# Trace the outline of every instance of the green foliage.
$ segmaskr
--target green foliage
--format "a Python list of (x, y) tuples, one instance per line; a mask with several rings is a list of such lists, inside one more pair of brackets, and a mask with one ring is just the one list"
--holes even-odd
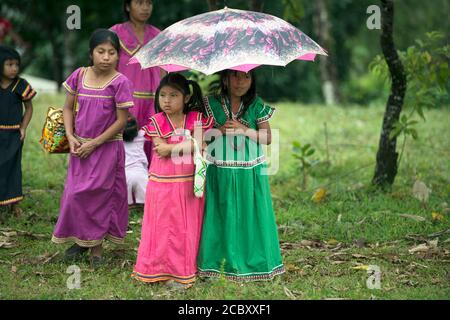
[[(417, 39), (415, 45), (409, 47), (404, 51), (399, 51), (399, 56), (403, 64), (407, 79), (408, 86), (405, 98), (405, 111), (409, 111), (408, 115), (402, 115), (401, 119), (395, 124), (390, 134), (390, 140), (403, 134), (417, 140), (418, 136), (417, 130), (413, 127), (419, 122), (412, 119), (416, 114), (425, 121), (424, 109), (439, 108), (449, 102), (449, 85), (448, 80), (450, 73), (448, 61), (450, 57), (450, 46), (447, 42), (444, 34), (437, 31), (426, 33), (425, 40)], [(378, 55), (373, 61), (370, 66), (371, 71), (390, 82), (390, 74), (386, 62), (382, 56)]]
[[(23, 65), (25, 72), (41, 77), (58, 80), (59, 71), (63, 70), (63, 78), (77, 67), (88, 63), (88, 39), (93, 30), (100, 27), (108, 27), (124, 21), (122, 9), (122, 0), (99, 1), (83, 0), (63, 0), (59, 1), (45, 0), (1, 0), (0, 14), (11, 20), (15, 30), (30, 45), (23, 57)], [(331, 30), (330, 36), (334, 43), (330, 48), (325, 48), (336, 61), (337, 77), (343, 90), (341, 94), (344, 102), (366, 105), (385, 99), (385, 89), (367, 71), (368, 64), (380, 50), (379, 41), (379, 32), (375, 30), (367, 30), (365, 9), (375, 1), (367, 0), (349, 0), (333, 1), (327, 0)], [(259, 94), (267, 101), (300, 101), (306, 103), (322, 103), (321, 78), (317, 61), (313, 63), (299, 61), (295, 61), (284, 67), (262, 67), (257, 69)], [(412, 44), (417, 35), (429, 30), (447, 31), (447, 14), (450, 9), (448, 0), (433, 0), (433, 4), (420, 0), (396, 1), (396, 16), (395, 29), (398, 48), (406, 48)], [(264, 12), (284, 18), (318, 42), (312, 21), (316, 14), (314, 1), (293, 0), (265, 1)], [(150, 23), (162, 30), (179, 20), (207, 11), (207, 2), (203, 0), (187, 1), (156, 1)], [(66, 9), (68, 5), (79, 5), (81, 10), (81, 30), (68, 31), (65, 24), (67, 18)], [(247, 10), (251, 1), (245, 0), (228, 0), (228, 7)], [(435, 104), (448, 104), (448, 98), (444, 97)], [(5, 40), (11, 44), (11, 38)], [(218, 1), (220, 7), (224, 4)]]
[(291, 22), (295, 22), (299, 21), (304, 17), (305, 13), (305, 9), (302, 0), (283, 0), (284, 9), (283, 18), (287, 21)]
[(307, 185), (307, 178), (309, 169), (319, 161), (310, 159), (314, 154), (316, 150), (309, 144), (302, 145), (299, 141), (293, 141), (292, 144), (293, 148), (292, 149), (293, 151), (292, 156), (299, 161), (303, 177), (302, 184), (303, 189), (306, 189)]

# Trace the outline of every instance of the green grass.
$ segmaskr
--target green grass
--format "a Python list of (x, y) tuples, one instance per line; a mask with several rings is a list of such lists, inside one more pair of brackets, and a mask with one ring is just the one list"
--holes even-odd
[[(399, 172), (392, 190), (384, 193), (371, 189), (370, 182), (374, 171), (375, 157), (383, 112), (383, 106), (359, 107), (329, 107), (314, 105), (275, 104), (277, 112), (270, 125), (280, 130), (280, 157), (278, 173), (270, 177), (273, 198), (284, 261), (288, 270), (286, 274), (269, 282), (237, 284), (223, 280), (211, 281), (199, 281), (191, 288), (183, 292), (166, 290), (165, 286), (140, 284), (130, 279), (140, 235), (138, 220), (142, 218), (142, 211), (134, 210), (130, 212), (130, 230), (125, 246), (117, 246), (107, 243), (105, 253), (107, 266), (92, 271), (86, 261), (77, 263), (81, 269), (81, 290), (69, 290), (65, 284), (71, 274), (65, 273), (69, 264), (60, 261), (66, 247), (52, 244), (50, 239), (57, 217), (67, 166), (66, 155), (46, 155), (38, 143), (46, 109), (49, 105), (62, 106), (64, 97), (40, 95), (35, 102), (35, 111), (24, 148), (23, 167), (23, 179), (26, 198), (21, 205), (25, 212), (21, 218), (10, 217), (3, 209), (2, 214), (5, 220), (0, 227), (0, 237), (9, 230), (27, 231), (39, 237), (24, 234), (10, 237), (16, 246), (12, 248), (0, 248), (0, 299), (292, 299), (446, 299), (450, 298), (449, 247), (449, 233), (441, 232), (450, 229), (449, 214), (441, 205), (450, 200), (450, 145), (448, 123), (450, 110), (431, 110), (426, 113), (427, 121), (418, 125), (420, 140), (407, 142)], [(293, 140), (312, 144), (317, 150), (315, 157), (321, 162), (311, 169), (307, 190), (301, 190), (301, 171), (291, 152)], [(352, 268), (359, 265), (378, 265), (381, 271), (381, 290), (372, 290), (366, 287), (367, 271)], [(433, 190), (425, 207), (412, 194), (412, 186), (417, 177)], [(433, 239), (438, 239), (437, 247), (424, 252), (409, 253), (409, 249)], [(327, 188), (327, 196), (322, 203), (313, 203), (310, 198), (318, 186)], [(426, 221), (403, 218), (399, 214), (421, 215)], [(431, 212), (441, 213), (445, 218), (441, 221), (432, 221)], [(325, 121), (328, 129), (328, 164), (324, 130)], [(47, 262), (47, 258), (59, 252), (54, 258)]]

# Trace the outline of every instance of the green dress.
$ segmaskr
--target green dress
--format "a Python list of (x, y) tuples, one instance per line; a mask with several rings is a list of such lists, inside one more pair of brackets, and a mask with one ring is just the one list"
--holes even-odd
[[(206, 200), (202, 235), (198, 257), (199, 276), (218, 277), (222, 274), (228, 279), (238, 281), (270, 280), (276, 275), (285, 272), (281, 257), (276, 224), (273, 209), (268, 178), (265, 174), (266, 168), (265, 159), (261, 146), (249, 138), (242, 135), (232, 136), (221, 135), (208, 145), (207, 159), (209, 163), (206, 178)], [(233, 117), (250, 128), (258, 130), (258, 124), (267, 121), (272, 117), (274, 109), (267, 105), (258, 97), (242, 116), (242, 106), (235, 118), (232, 114), (229, 101), (226, 97), (211, 97), (204, 98), (208, 115), (215, 118), (215, 127), (220, 127), (229, 119)]]

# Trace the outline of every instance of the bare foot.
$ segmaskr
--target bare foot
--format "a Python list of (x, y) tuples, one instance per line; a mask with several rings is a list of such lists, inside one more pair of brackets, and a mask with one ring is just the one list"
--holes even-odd
[(18, 218), (23, 214), (23, 210), (20, 208), (18, 204), (12, 204), (10, 208), (11, 212), (13, 213), (16, 218)]
[(101, 257), (103, 252), (103, 248), (101, 244), (91, 248), (91, 256), (94, 256)]

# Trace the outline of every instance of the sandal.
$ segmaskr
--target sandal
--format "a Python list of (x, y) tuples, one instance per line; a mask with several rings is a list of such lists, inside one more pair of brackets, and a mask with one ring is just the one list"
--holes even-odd
[(75, 243), (69, 248), (65, 251), (64, 259), (67, 260), (71, 260), (81, 256), (89, 250), (89, 248), (79, 246), (79, 245)]

